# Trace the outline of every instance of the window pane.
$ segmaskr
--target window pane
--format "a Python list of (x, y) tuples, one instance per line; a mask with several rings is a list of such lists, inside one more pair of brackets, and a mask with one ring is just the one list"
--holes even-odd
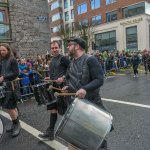
[(54, 15), (53, 14), (51, 21), (52, 19), (52, 22), (57, 20), (62, 19), (62, 14), (58, 13)]
[(91, 8), (94, 9), (101, 7), (100, 6), (100, 0), (91, 0)]
[(108, 12), (106, 15), (107, 19), (107, 22), (109, 22), (117, 20), (117, 11), (112, 11), (114, 12)]
[(0, 11), (0, 22), (3, 23), (4, 21), (4, 12), (2, 11)]
[(110, 4), (116, 2), (118, 0), (106, 0), (106, 4)]
[(68, 8), (68, 0), (64, 0), (64, 8)]
[(103, 51), (107, 50), (112, 51), (116, 50), (116, 31), (111, 31), (107, 32), (101, 33), (95, 35), (95, 38), (97, 49)]
[(126, 28), (126, 48), (128, 49), (132, 49), (137, 50), (138, 49), (137, 38), (137, 27), (135, 26), (133, 27)]
[(70, 6), (73, 6), (74, 2), (74, 0), (70, 0)]
[(10, 26), (9, 25), (1, 24), (0, 25), (0, 39), (10, 39), (11, 38), (10, 35)]
[(87, 4), (85, 2), (84, 4), (78, 5), (77, 8), (77, 13), (80, 14), (87, 12)]
[(71, 19), (75, 18), (74, 17), (74, 9), (72, 9), (71, 12)]
[[(8, 10), (7, 3), (5, 6), (1, 6), (0, 15), (0, 40), (10, 40), (11, 39), (11, 35), (10, 22), (8, 15), (10, 14), (8, 14)], [(7, 1), (2, 1), (5, 2)]]
[(99, 15), (100, 16), (96, 16), (92, 17), (92, 25), (97, 25), (101, 23), (101, 16)]
[(52, 7), (49, 9), (53, 10), (59, 7), (59, 2), (57, 0), (56, 2), (52, 3), (50, 7)]
[(65, 12), (65, 21), (68, 21), (69, 19), (69, 12), (67, 12), (69, 11)]
[(150, 3), (146, 2), (145, 3), (145, 13), (149, 15), (150, 15)]
[(145, 3), (139, 3), (141, 4), (131, 5), (133, 6), (128, 6), (128, 7), (123, 9), (123, 14), (125, 18), (128, 17), (129, 17), (141, 14), (145, 13)]
[(56, 27), (51, 28), (51, 32), (53, 33), (61, 31), (60, 30), (60, 26), (56, 26)]

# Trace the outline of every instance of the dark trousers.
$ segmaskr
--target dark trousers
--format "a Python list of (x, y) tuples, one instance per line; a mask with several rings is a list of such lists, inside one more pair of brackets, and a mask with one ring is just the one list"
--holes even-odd
[(135, 75), (138, 74), (138, 65), (133, 65), (133, 70)]
[(148, 64), (146, 63), (144, 63), (145, 72), (149, 71), (148, 70)]

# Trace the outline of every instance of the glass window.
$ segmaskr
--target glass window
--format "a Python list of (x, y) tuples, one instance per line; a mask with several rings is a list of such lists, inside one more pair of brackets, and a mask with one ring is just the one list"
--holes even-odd
[(67, 12), (69, 11), (65, 12), (65, 21), (68, 21), (69, 19), (69, 12)]
[(92, 25), (94, 25), (92, 26), (97, 25), (101, 24), (102, 20), (101, 19), (101, 15), (97, 15), (99, 16), (93, 16), (92, 19)]
[(114, 11), (106, 13), (106, 18), (107, 20), (105, 21), (109, 22), (117, 20), (117, 11)]
[(133, 26), (135, 27), (130, 27), (126, 28), (126, 49), (132, 49), (137, 50), (138, 49), (137, 38), (137, 26)]
[(0, 23), (4, 23), (4, 11), (0, 11)]
[(77, 6), (77, 14), (81, 14), (87, 12), (87, 3), (83, 3), (83, 4)]
[(145, 3), (145, 13), (149, 15), (150, 15), (150, 3), (146, 2)]
[(137, 15), (145, 13), (145, 3), (139, 3), (141, 4), (131, 5), (133, 6), (128, 6), (128, 7), (123, 9), (123, 14), (124, 18), (125, 18)]
[(106, 0), (106, 5), (116, 2), (118, 0)]
[(106, 50), (113, 51), (117, 49), (116, 46), (116, 31), (114, 30), (112, 31), (107, 32), (96, 34), (95, 37), (95, 41), (97, 50), (104, 51)]
[(64, 0), (64, 9), (67, 8), (68, 8), (68, 0)]
[(58, 20), (62, 19), (62, 14), (60, 13), (58, 13), (54, 15), (51, 17), (51, 20), (52, 22)]
[(0, 2), (0, 9), (1, 7), (0, 14), (0, 40), (11, 40), (11, 34), (10, 23), (9, 16), (8, 11), (9, 13), (8, 7), (9, 9), (7, 2), (7, 1), (6, 2), (5, 0), (1, 2), (5, 2), (7, 3), (2, 3), (2, 5)]
[(73, 6), (74, 4), (74, 0), (70, 0), (70, 6)]
[(74, 19), (74, 9), (72, 9), (71, 12), (71, 19)]
[(60, 26), (56, 26), (56, 27), (51, 28), (51, 33), (55, 33), (60, 31)]
[(53, 10), (59, 7), (60, 7), (59, 1), (55, 1), (57, 2), (53, 2), (50, 6), (50, 10)]
[(83, 19), (85, 20), (79, 21), (79, 28), (86, 27), (88, 27), (88, 19)]
[(100, 7), (100, 0), (91, 0), (91, 9), (95, 9)]

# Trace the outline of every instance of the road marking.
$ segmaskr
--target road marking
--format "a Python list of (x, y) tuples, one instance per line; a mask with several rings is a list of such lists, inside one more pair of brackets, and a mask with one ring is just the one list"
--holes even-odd
[(117, 76), (109, 76), (107, 77), (106, 78), (106, 79), (115, 78)]
[(118, 75), (123, 76), (127, 74), (115, 74)]
[(129, 105), (141, 107), (146, 108), (150, 108), (150, 105), (146, 105), (138, 103), (128, 102), (116, 100), (112, 99), (102, 98), (103, 101), (107, 101), (117, 103)]
[[(31, 126), (20, 120), (20, 122), (22, 129), (26, 130), (26, 131), (38, 139), (42, 141), (46, 144), (54, 149), (59, 150), (68, 150), (68, 148), (66, 146), (55, 140), (51, 141), (46, 140), (48, 141), (46, 141), (38, 137), (38, 135), (42, 133), (42, 132), (39, 131)], [(6, 118), (10, 120), (11, 120), (10, 116), (5, 112), (1, 110), (0, 109), (0, 114)]]

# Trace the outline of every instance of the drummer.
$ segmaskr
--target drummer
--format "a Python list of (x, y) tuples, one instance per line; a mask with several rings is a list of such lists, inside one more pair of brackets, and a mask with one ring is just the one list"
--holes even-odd
[[(10, 128), (6, 129), (7, 132), (11, 132), (11, 136), (14, 137), (18, 136), (20, 134), (21, 128), (19, 120), (19, 117), (17, 107), (17, 101), (18, 97), (16, 95), (17, 88), (15, 83), (15, 86), (14, 85), (14, 79), (16, 79), (19, 75), (19, 70), (18, 63), (16, 59), (13, 54), (11, 47), (7, 44), (1, 43), (0, 46), (0, 60), (1, 64), (0, 71), (0, 84), (4, 84), (5, 83), (7, 90), (5, 96), (5, 97), (2, 101), (2, 108), (6, 109), (6, 110), (10, 116), (12, 121), (12, 124)], [(13, 88), (15, 87), (15, 89)]]
[[(103, 109), (105, 109), (104, 105), (102, 103), (100, 93), (100, 87), (103, 85), (104, 81), (104, 76), (102, 68), (100, 64), (97, 59), (93, 56), (85, 54), (86, 42), (81, 38), (76, 37), (68, 40), (68, 54), (73, 58), (71, 62), (70, 67), (66, 76), (67, 84), (67, 86), (64, 86), (63, 89), (64, 91), (67, 90), (70, 92), (75, 92), (77, 97), (83, 99), (85, 98), (89, 100), (97, 105)], [(105, 139), (101, 147), (101, 148), (106, 149), (107, 149), (107, 143)], [(70, 145), (68, 147), (69, 150), (75, 150), (76, 148), (74, 146)]]
[[(62, 88), (64, 86), (63, 83), (64, 79), (63, 76), (65, 75), (70, 63), (70, 60), (66, 57), (60, 54), (61, 52), (60, 44), (59, 41), (54, 41), (52, 42), (51, 43), (51, 53), (53, 57), (49, 66), (49, 73), (50, 77), (46, 77), (45, 80), (53, 80), (57, 81), (53, 83), (53, 86), (58, 88)], [(58, 103), (55, 102), (48, 105), (47, 106), (47, 110), (51, 111), (50, 112), (50, 123), (48, 127), (44, 133), (45, 134), (39, 134), (39, 137), (44, 138), (44, 139), (47, 138), (50, 140), (53, 140), (54, 138), (54, 130), (57, 119), (57, 111), (61, 116), (64, 113), (67, 108), (67, 104), (65, 103)], [(58, 105), (60, 104), (64, 106), (62, 106)], [(61, 99), (60, 102), (62, 102)], [(61, 108), (63, 109), (60, 109)]]

